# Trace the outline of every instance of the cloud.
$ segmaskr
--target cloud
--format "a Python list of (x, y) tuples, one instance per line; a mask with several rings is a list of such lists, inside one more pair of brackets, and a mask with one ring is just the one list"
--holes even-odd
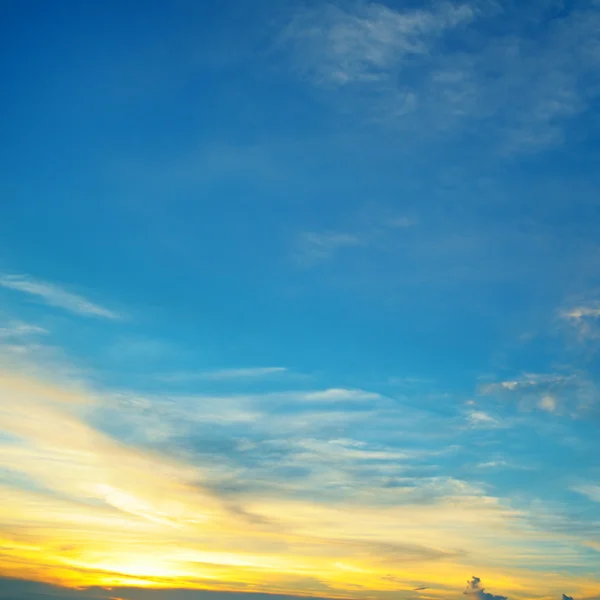
[(279, 45), (290, 53), (294, 71), (314, 85), (329, 90), (331, 99), (345, 112), (352, 111), (370, 120), (411, 130), (425, 140), (478, 134), (482, 144), (506, 155), (537, 152), (564, 142), (568, 122), (589, 109), (600, 92), (598, 69), (600, 58), (596, 34), (600, 26), (600, 13), (595, 5), (584, 3), (564, 12), (558, 3), (540, 2), (531, 6), (516, 2), (497, 3), (491, 2), (462, 3), (436, 2), (422, 9), (394, 9), (381, 3), (356, 2), (342, 7), (330, 3), (299, 12), (284, 29)]
[(332, 258), (336, 253), (345, 248), (360, 246), (364, 243), (363, 239), (358, 235), (349, 233), (330, 231), (328, 232), (311, 232), (303, 233), (297, 241), (296, 245), (295, 258), (299, 263), (308, 265), (328, 260)]
[(473, 576), (472, 579), (467, 582), (467, 588), (464, 593), (466, 595), (476, 600), (508, 600), (507, 596), (496, 595), (486, 592), (484, 588), (481, 585), (481, 578)]
[(382, 396), (380, 394), (357, 389), (329, 388), (329, 389), (305, 393), (300, 395), (300, 398), (309, 401), (341, 402), (350, 401), (381, 400)]
[[(0, 598), (10, 598), (10, 600), (56, 600), (60, 599), (77, 600), (247, 600), (300, 600), (307, 595), (297, 596), (293, 592), (286, 595), (280, 593), (262, 594), (256, 589), (234, 592), (226, 590), (192, 589), (175, 589), (168, 587), (122, 587), (114, 586), (109, 588), (91, 587), (82, 587), (75, 589), (34, 581), (18, 579), (0, 578)], [(453, 590), (453, 585), (431, 587), (423, 585), (416, 587), (407, 586), (407, 580), (391, 575), (384, 575), (381, 579), (394, 585), (394, 593), (399, 597), (411, 597), (408, 592), (431, 590), (434, 594), (423, 597), (430, 598), (439, 597), (440, 588), (450, 595)], [(319, 587), (311, 590), (309, 597), (321, 600), (352, 597), (347, 594), (340, 596), (336, 594), (336, 590), (320, 583)], [(352, 572), (359, 576), (363, 573), (360, 568), (337, 561), (336, 567), (347, 572), (350, 578)], [(573, 597), (563, 594), (561, 600), (573, 600)], [(372, 551), (381, 550), (375, 546)], [(305, 589), (301, 584), (297, 589)], [(297, 585), (302, 582), (296, 580)]]
[(586, 304), (582, 304), (560, 311), (559, 316), (574, 330), (581, 341), (592, 339), (598, 339), (600, 336), (600, 329), (598, 321), (600, 317), (600, 302), (591, 302)]
[(391, 228), (401, 229), (405, 229), (413, 227), (418, 224), (418, 219), (405, 216), (393, 216), (395, 217), (390, 217), (384, 221), (384, 225)]
[(343, 250), (360, 247), (365, 248), (385, 245), (397, 238), (400, 232), (404, 232), (417, 226), (419, 222), (417, 217), (400, 214), (396, 214), (392, 211), (375, 209), (361, 211), (350, 218), (352, 225), (346, 231), (332, 230), (303, 232), (294, 240), (293, 255), (297, 262), (304, 265), (310, 265), (330, 260)]
[(177, 382), (183, 382), (199, 380), (208, 380), (223, 381), (241, 379), (258, 379), (271, 376), (284, 374), (288, 372), (287, 367), (251, 367), (249, 368), (232, 368), (209, 371), (170, 374), (161, 377), (162, 381)]
[(326, 4), (317, 9), (305, 11), (297, 15), (283, 32), (282, 41), (293, 45), (298, 53), (302, 55), (302, 62), (297, 64), (300, 71), (319, 85), (343, 86), (355, 83), (377, 84), (390, 78), (390, 70), (401, 65), (412, 56), (422, 56), (428, 53), (431, 42), (445, 30), (473, 20), (473, 9), (466, 4), (455, 5), (448, 3), (441, 4), (436, 11), (418, 10), (400, 12), (378, 3), (359, 3), (349, 10), (330, 4)]
[[(431, 459), (446, 452), (448, 420), (436, 421), (437, 416), (367, 390), (339, 387), (250, 395), (191, 396), (92, 390), (83, 383), (47, 378), (43, 380), (35, 373), (0, 374), (0, 397), (9, 399), (0, 409), (0, 523), (0, 561), (3, 573), (71, 585), (194, 587), (286, 593), (313, 593), (316, 588), (299, 587), (298, 576), (327, 587), (335, 597), (371, 596), (383, 598), (392, 590), (408, 594), (416, 585), (445, 591), (449, 570), (467, 569), (472, 556), (492, 557), (498, 568), (539, 568), (538, 557), (542, 548), (545, 568), (564, 560), (564, 552), (548, 552), (548, 533), (528, 526), (526, 538), (522, 537), (527, 514), (492, 494), (486, 485), (440, 471)], [(427, 443), (430, 432), (436, 439), (434, 448)]]
[(542, 397), (538, 403), (538, 407), (543, 410), (547, 412), (553, 412), (556, 410), (557, 404), (556, 398), (552, 396), (547, 394)]
[(477, 410), (472, 410), (467, 414), (467, 418), (470, 425), (475, 428), (500, 428), (505, 426), (499, 419), (490, 415), (484, 411)]
[(571, 488), (572, 490), (585, 496), (591, 501), (600, 503), (600, 485), (588, 484), (590, 485), (584, 485), (576, 486)]
[(11, 321), (4, 326), (0, 328), (0, 341), (28, 338), (40, 335), (45, 335), (49, 333), (49, 331), (42, 327), (19, 321)]
[(115, 320), (121, 318), (118, 314), (108, 309), (94, 303), (80, 296), (67, 291), (55, 285), (50, 283), (32, 279), (25, 275), (14, 275), (6, 274), (0, 276), (0, 286), (17, 291), (39, 298), (48, 305), (58, 307), (79, 315)]
[(573, 372), (541, 374), (537, 373), (528, 373), (519, 378), (487, 384), (480, 387), (480, 394), (510, 401), (515, 401), (520, 409), (524, 411), (533, 411), (538, 410), (558, 416), (563, 415), (574, 417), (581, 416), (592, 410), (597, 405), (599, 397), (596, 384), (584, 373), (575, 371)]

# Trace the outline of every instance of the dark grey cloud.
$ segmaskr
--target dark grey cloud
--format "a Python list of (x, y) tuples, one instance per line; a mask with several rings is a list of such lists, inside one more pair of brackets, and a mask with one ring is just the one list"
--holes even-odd
[(485, 591), (481, 584), (481, 580), (479, 577), (473, 576), (472, 579), (467, 582), (467, 588), (464, 593), (464, 594), (468, 596), (474, 600), (508, 600), (508, 598), (504, 596), (499, 595), (495, 595)]
[[(213, 591), (209, 590), (133, 588), (129, 587), (114, 587), (110, 588), (94, 587), (74, 589), (33, 581), (10, 578), (0, 576), (0, 600), (112, 600), (116, 599), (127, 600), (301, 600), (300, 596), (246, 592)], [(507, 597), (486, 592), (482, 585), (481, 578), (474, 576), (467, 583), (467, 589), (463, 592), (473, 600), (508, 600)], [(327, 594), (327, 586), (315, 580), (309, 588), (316, 592), (319, 588)], [(413, 591), (423, 591), (430, 588), (424, 586), (419, 586)], [(563, 594), (561, 600), (574, 600), (573, 597)], [(324, 595), (314, 600), (329, 600), (328, 596)], [(399, 549), (390, 545), (389, 549), (394, 553)], [(383, 579), (396, 580), (393, 576), (388, 576)], [(370, 551), (382, 549), (373, 547)], [(403, 552), (407, 549), (401, 548)]]
[[(0, 577), (0, 600), (112, 600), (116, 599), (127, 600), (296, 600), (301, 598), (296, 596), (260, 593), (180, 589), (163, 589), (120, 587), (103, 588), (95, 587), (73, 589), (32, 581)], [(328, 600), (325, 596), (315, 600)]]

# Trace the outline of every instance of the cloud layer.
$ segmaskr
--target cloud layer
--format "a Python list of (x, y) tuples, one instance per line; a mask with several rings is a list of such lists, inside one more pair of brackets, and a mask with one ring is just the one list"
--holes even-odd
[(118, 314), (110, 310), (92, 302), (83, 297), (67, 291), (53, 284), (46, 282), (33, 279), (25, 275), (18, 275), (6, 274), (0, 276), (0, 286), (9, 289), (24, 293), (33, 297), (51, 306), (55, 306), (83, 316), (102, 318), (112, 320), (116, 320), (120, 318)]

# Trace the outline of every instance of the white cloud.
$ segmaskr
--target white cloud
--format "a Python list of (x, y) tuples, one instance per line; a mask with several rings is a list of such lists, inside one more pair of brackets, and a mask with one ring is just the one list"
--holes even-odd
[[(344, 8), (328, 4), (299, 13), (285, 29), (282, 37), (283, 47), (290, 49), (295, 70), (315, 85), (335, 92), (332, 98), (346, 113), (349, 107), (366, 119), (413, 129), (421, 139), (449, 134), (478, 133), (484, 135), (486, 146), (504, 154), (535, 152), (562, 143), (569, 119), (585, 112), (599, 93), (600, 54), (597, 33), (600, 28), (600, 12), (594, 7), (578, 6), (567, 12), (537, 2), (532, 8), (522, 3), (462, 3), (438, 2), (425, 9), (393, 9), (383, 4), (358, 1)], [(444, 36), (461, 35), (461, 44), (444, 43)], [(537, 33), (531, 36), (532, 23)]]
[(339, 86), (355, 83), (379, 84), (390, 78), (390, 71), (412, 56), (426, 55), (429, 51), (430, 42), (445, 30), (469, 21), (473, 18), (473, 10), (466, 4), (455, 5), (448, 3), (441, 4), (436, 11), (417, 10), (400, 12), (378, 3), (357, 4), (355, 10), (351, 11), (329, 4), (298, 14), (283, 33), (283, 40), (293, 45), (302, 57), (299, 69), (316, 83)]
[(547, 412), (555, 412), (557, 405), (557, 401), (553, 396), (549, 395), (544, 395), (540, 400), (538, 404), (539, 408)]
[(309, 401), (328, 401), (333, 402), (342, 401), (351, 401), (378, 400), (382, 398), (379, 394), (362, 390), (335, 388), (331, 388), (326, 390), (311, 392), (302, 395), (303, 398)]
[(110, 310), (92, 302), (83, 297), (67, 291), (51, 283), (32, 279), (25, 275), (11, 275), (8, 274), (0, 276), (0, 286), (5, 288), (15, 290), (36, 297), (48, 305), (58, 307), (74, 313), (86, 316), (115, 320), (120, 318), (118, 314)]
[(20, 339), (38, 335), (44, 335), (49, 333), (49, 331), (42, 327), (19, 321), (11, 321), (4, 326), (0, 328), (0, 340)]
[(359, 246), (364, 243), (362, 238), (355, 234), (331, 231), (329, 232), (308, 232), (301, 235), (298, 241), (296, 248), (295, 256), (298, 261), (303, 264), (311, 264), (332, 258), (335, 253), (344, 248)]
[(595, 339), (600, 337), (600, 329), (598, 321), (600, 317), (600, 303), (596, 301), (591, 302), (582, 303), (561, 311), (559, 315), (577, 334), (580, 340), (591, 339)]
[(200, 380), (224, 380), (247, 379), (260, 378), (283, 374), (289, 371), (284, 367), (251, 367), (249, 368), (232, 368), (201, 372), (177, 373), (161, 377), (162, 381), (176, 382), (180, 382)]
[(509, 380), (487, 384), (481, 387), (482, 394), (494, 394), (510, 392), (519, 392), (530, 391), (535, 388), (540, 388), (544, 386), (554, 386), (565, 383), (569, 377), (561, 374), (549, 374), (526, 373), (520, 379)]
[(597, 307), (582, 306), (566, 311), (562, 314), (563, 318), (570, 319), (578, 320), (586, 317), (597, 318), (600, 316), (600, 308)]
[(557, 415), (582, 416), (596, 405), (599, 397), (596, 385), (585, 373), (574, 371), (563, 374), (559, 373), (540, 374), (536, 373), (524, 374), (521, 378), (493, 383), (485, 385), (480, 388), (481, 394), (515, 402), (520, 409), (527, 412), (534, 410), (540, 410)]
[(384, 222), (385, 226), (395, 229), (407, 229), (415, 226), (419, 223), (417, 219), (405, 216), (394, 216), (396, 217), (391, 217)]
[(471, 426), (477, 428), (498, 428), (503, 427), (503, 424), (496, 418), (483, 411), (472, 410), (468, 413), (467, 418)]
[(589, 499), (595, 502), (600, 502), (600, 485), (587, 484), (589, 485), (585, 485), (577, 486), (570, 489), (585, 496)]

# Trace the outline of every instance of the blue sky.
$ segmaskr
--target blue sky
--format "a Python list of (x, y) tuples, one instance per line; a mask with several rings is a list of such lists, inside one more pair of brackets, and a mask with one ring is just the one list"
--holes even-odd
[(54, 3), (5, 1), (2, 8), (0, 73), (6, 92), (0, 101), (0, 376), (0, 484), (8, 503), (0, 514), (0, 576), (71, 586), (167, 587), (352, 598), (397, 596), (427, 600), (465, 593), (488, 598), (474, 575), (500, 595), (515, 598), (599, 597), (600, 503), (598, 354), (600, 335), (599, 175), (600, 7), (596, 1), (334, 2), (76, 2)]

